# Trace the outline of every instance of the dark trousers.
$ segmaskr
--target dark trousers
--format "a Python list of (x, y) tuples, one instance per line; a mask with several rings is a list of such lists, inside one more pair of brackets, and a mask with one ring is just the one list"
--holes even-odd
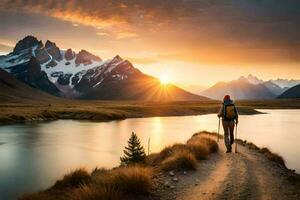
[(233, 148), (231, 147), (234, 142), (234, 130), (235, 124), (234, 120), (230, 121), (222, 120), (222, 123), (224, 131), (224, 139), (225, 145), (227, 149), (227, 150), (231, 150)]

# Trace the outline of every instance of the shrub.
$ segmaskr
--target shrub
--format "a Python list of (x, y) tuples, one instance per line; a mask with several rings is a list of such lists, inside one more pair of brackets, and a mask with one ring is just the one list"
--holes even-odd
[(179, 150), (181, 151), (176, 151), (173, 155), (165, 159), (161, 164), (161, 169), (164, 170), (171, 170), (180, 169), (191, 170), (195, 170), (197, 165), (197, 162), (195, 156), (191, 151), (187, 150)]
[(62, 180), (58, 180), (51, 189), (56, 189), (73, 187), (77, 187), (83, 184), (86, 184), (90, 183), (91, 179), (91, 177), (89, 173), (84, 169), (78, 169), (64, 176)]

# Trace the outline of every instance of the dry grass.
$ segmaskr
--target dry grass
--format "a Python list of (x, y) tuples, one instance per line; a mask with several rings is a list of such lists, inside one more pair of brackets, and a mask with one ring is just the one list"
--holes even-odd
[(128, 167), (120, 168), (114, 171), (112, 176), (113, 180), (112, 179), (113, 184), (117, 189), (122, 191), (128, 194), (149, 194), (152, 187), (153, 186), (152, 177), (153, 172), (152, 172), (151, 168), (138, 166), (131, 166), (133, 167)]
[(272, 152), (267, 148), (266, 147), (260, 148), (258, 146), (251, 142), (243, 141), (242, 144), (243, 145), (247, 146), (249, 149), (257, 151), (263, 154), (270, 160), (286, 168), (285, 162), (283, 158), (282, 156), (281, 158), (281, 156), (277, 154)]
[(77, 187), (84, 184), (89, 184), (91, 181), (91, 177), (89, 173), (84, 169), (78, 169), (64, 176), (62, 180), (58, 180), (51, 189), (56, 189), (73, 187)]
[(148, 164), (155, 165), (159, 164), (167, 158), (173, 155), (176, 151), (180, 151), (181, 150), (187, 149), (185, 144), (180, 144), (178, 143), (173, 145), (165, 147), (161, 152), (153, 155), (150, 155), (151, 159), (151, 163)]
[(148, 167), (138, 166), (129, 166), (131, 167), (118, 168), (111, 170), (99, 169), (93, 170), (93, 176), (85, 176), (89, 174), (83, 169), (77, 170), (67, 175), (61, 180), (57, 182), (54, 186), (49, 189), (42, 192), (24, 195), (19, 200), (103, 200), (117, 200), (136, 195), (148, 195), (153, 187), (152, 169)]
[(190, 145), (197, 144), (195, 145), (205, 147), (208, 149), (209, 153), (214, 153), (218, 152), (219, 148), (217, 143), (215, 140), (217, 133), (204, 131), (200, 131), (202, 132), (195, 133), (188, 141), (187, 144)]
[(167, 158), (162, 162), (160, 167), (161, 167), (162, 170), (176, 170), (180, 169), (189, 170), (195, 170), (197, 166), (197, 161), (195, 156), (191, 151), (187, 150), (182, 150), (178, 151), (174, 154), (171, 156)]
[(189, 149), (194, 155), (197, 160), (202, 160), (207, 159), (208, 156), (210, 152), (209, 151), (208, 147), (206, 145), (202, 145), (204, 144), (200, 142), (194, 142), (196, 143), (189, 144), (187, 145)]
[(197, 160), (207, 159), (210, 153), (214, 153), (218, 151), (218, 145), (214, 139), (214, 137), (208, 132), (202, 132), (200, 133), (194, 134), (192, 138), (188, 140), (186, 144), (175, 144), (171, 146), (166, 147), (159, 153), (150, 155), (147, 159), (147, 163), (154, 166), (158, 166), (160, 169), (167, 170), (185, 169), (186, 170), (196, 170)]
[(247, 145), (249, 149), (255, 150), (259, 150), (260, 148), (255, 145), (254, 143), (250, 142), (245, 144)]
[(281, 165), (282, 166), (286, 167), (284, 159), (279, 155), (270, 151), (269, 149), (264, 147), (264, 148), (259, 149), (259, 152), (264, 154), (268, 159)]
[[(170, 116), (175, 116), (194, 115), (215, 113), (218, 112), (220, 102), (216, 101), (184, 102), (154, 102), (132, 101), (84, 101), (63, 99), (63, 100), (58, 99), (58, 100), (45, 103), (27, 102), (12, 103), (4, 102), (0, 102), (0, 107), (1, 111), (0, 116), (0, 123), (12, 123), (30, 121), (64, 119), (91, 120), (102, 121), (109, 120), (122, 119), (136, 117)], [(257, 114), (260, 112), (248, 107), (243, 106), (239, 108), (240, 114)]]

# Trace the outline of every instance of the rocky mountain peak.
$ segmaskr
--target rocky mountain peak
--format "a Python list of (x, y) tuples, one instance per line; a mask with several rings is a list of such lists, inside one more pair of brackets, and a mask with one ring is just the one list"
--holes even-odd
[(257, 85), (258, 84), (262, 84), (264, 81), (260, 79), (255, 76), (254, 76), (251, 74), (250, 73), (247, 77), (247, 79), (249, 83)]
[(45, 44), (45, 47), (47, 51), (52, 57), (53, 58), (58, 61), (62, 60), (62, 56), (60, 50), (56, 45), (55, 43), (50, 41), (51, 40), (47, 40)]
[(81, 50), (78, 54), (75, 61), (76, 64), (91, 64), (93, 60), (94, 61), (102, 61), (102, 59), (100, 57), (96, 56), (85, 50)]
[(50, 41), (51, 40), (47, 40), (45, 44), (45, 46), (46, 48), (57, 47), (55, 43)]
[(116, 55), (111, 61), (111, 63), (118, 63), (123, 61), (123, 59), (118, 55)]
[(41, 41), (40, 41), (35, 37), (30, 35), (28, 36), (27, 36), (18, 42), (17, 43), (13, 50), (14, 53), (16, 53), (25, 49), (31, 48), (37, 45), (41, 45)]
[(70, 49), (67, 49), (64, 55), (65, 59), (67, 60), (71, 60), (76, 56), (75, 52), (71, 51), (73, 50), (69, 48)]

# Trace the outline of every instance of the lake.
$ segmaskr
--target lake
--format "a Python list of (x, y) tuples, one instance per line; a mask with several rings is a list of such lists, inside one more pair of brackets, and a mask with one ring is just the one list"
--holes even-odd
[[(119, 164), (119, 159), (131, 133), (133, 130), (140, 138), (142, 143), (147, 151), (148, 140), (150, 137), (150, 152), (157, 152), (167, 145), (179, 142), (185, 142), (194, 133), (201, 130), (217, 131), (218, 121), (216, 114), (194, 116), (138, 118), (107, 122), (90, 122), (84, 121), (62, 120), (47, 122), (10, 125), (0, 126), (0, 199), (16, 199), (21, 193), (35, 191), (49, 187), (59, 178), (65, 174), (77, 168), (83, 167), (91, 170), (97, 167), (113, 167)], [(240, 116), (240, 121), (238, 129), (238, 137), (244, 140), (251, 141), (259, 146), (265, 146), (269, 148), (274, 152), (278, 153), (283, 156), (286, 161), (287, 166), (300, 172), (300, 153), (299, 149), (300, 145), (300, 110), (259, 110), (268, 114)]]

